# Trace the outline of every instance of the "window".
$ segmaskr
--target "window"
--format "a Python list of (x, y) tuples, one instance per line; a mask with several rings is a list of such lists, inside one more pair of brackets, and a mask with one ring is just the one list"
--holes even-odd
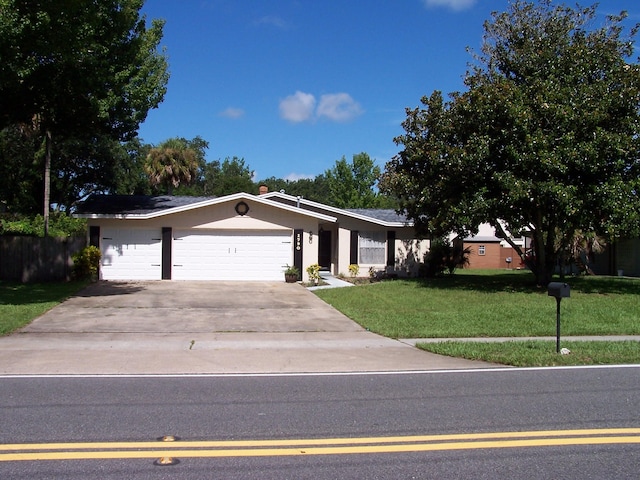
[(485, 245), (479, 245), (478, 248), (478, 255), (485, 255), (486, 253)]
[(359, 232), (359, 264), (385, 264), (386, 260), (386, 232), (382, 231), (383, 232)]

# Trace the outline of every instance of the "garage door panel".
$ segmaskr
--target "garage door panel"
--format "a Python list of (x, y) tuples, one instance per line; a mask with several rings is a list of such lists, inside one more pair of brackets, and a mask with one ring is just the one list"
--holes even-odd
[(291, 231), (241, 232), (205, 231), (200, 232), (188, 231), (179, 231), (174, 234), (173, 253), (173, 265), (172, 278), (179, 280), (282, 280), (284, 267), (291, 262), (292, 252)]
[(101, 261), (100, 278), (106, 280), (161, 280), (161, 264), (162, 252), (161, 231), (157, 229), (115, 229), (103, 228), (101, 234)]

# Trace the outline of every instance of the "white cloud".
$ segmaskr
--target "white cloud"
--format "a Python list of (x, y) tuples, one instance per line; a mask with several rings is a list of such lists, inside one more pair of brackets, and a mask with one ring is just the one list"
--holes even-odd
[(262, 25), (275, 26), (273, 27), (284, 29), (288, 27), (288, 25), (286, 21), (280, 17), (273, 15), (268, 15), (260, 18), (255, 21), (255, 25)]
[(469, 8), (475, 4), (477, 0), (423, 0), (426, 7), (430, 8), (433, 7), (444, 7), (449, 8), (455, 11), (461, 11)]
[(245, 112), (243, 109), (230, 107), (225, 110), (219, 113), (219, 116), (228, 118), (232, 119), (236, 119), (240, 118), (244, 116)]
[(306, 174), (291, 173), (288, 175), (283, 179), (290, 181), (295, 181), (303, 179), (313, 179), (317, 176), (314, 175)]
[(296, 123), (307, 121), (313, 117), (316, 101), (314, 95), (296, 90), (296, 93), (287, 97), (280, 102), (279, 108), (281, 117), (289, 121)]
[(349, 121), (362, 113), (362, 110), (359, 104), (347, 93), (338, 93), (334, 94), (330, 94), (322, 95), (317, 110), (317, 115), (320, 117), (325, 117), (331, 120), (340, 122)]

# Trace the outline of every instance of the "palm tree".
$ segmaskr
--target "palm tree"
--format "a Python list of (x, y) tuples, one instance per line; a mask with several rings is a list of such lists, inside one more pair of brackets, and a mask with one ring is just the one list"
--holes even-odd
[(189, 147), (184, 139), (174, 138), (165, 141), (158, 146), (151, 149), (147, 157), (145, 164), (145, 171), (149, 177), (151, 184), (156, 187), (161, 186), (166, 188), (168, 195), (172, 195), (174, 189), (183, 183), (188, 184), (196, 177), (198, 169), (197, 152), (193, 149)]
[(598, 254), (603, 252), (606, 246), (606, 241), (594, 232), (584, 232), (581, 230), (576, 230), (569, 246), (569, 254), (579, 269), (589, 275), (596, 275), (590, 267), (589, 263), (593, 258), (594, 254)]

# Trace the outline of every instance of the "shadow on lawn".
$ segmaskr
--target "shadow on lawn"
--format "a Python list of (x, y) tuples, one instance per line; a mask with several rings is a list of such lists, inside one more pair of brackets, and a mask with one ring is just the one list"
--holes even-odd
[[(422, 287), (434, 289), (448, 289), (496, 293), (500, 292), (507, 293), (526, 293), (547, 295), (547, 288), (536, 286), (534, 275), (528, 272), (498, 271), (490, 273), (475, 274), (468, 271), (461, 274), (447, 275), (437, 278), (420, 278), (414, 280)], [(636, 279), (602, 276), (567, 276), (562, 280), (557, 276), (552, 281), (561, 281), (569, 284), (572, 292), (578, 292), (588, 294), (607, 294), (640, 295), (640, 279)]]
[(61, 301), (68, 297), (73, 295), (85, 286), (87, 282), (54, 282), (34, 284), (27, 283), (7, 282), (0, 282), (0, 304), (9, 305), (24, 305), (57, 302)]
[(120, 295), (134, 293), (144, 289), (144, 286), (138, 284), (122, 282), (100, 282), (88, 284), (82, 280), (75, 282), (53, 282), (36, 284), (9, 282), (0, 282), (0, 304), (9, 305), (24, 305), (54, 302), (60, 302), (70, 297), (87, 297)]

